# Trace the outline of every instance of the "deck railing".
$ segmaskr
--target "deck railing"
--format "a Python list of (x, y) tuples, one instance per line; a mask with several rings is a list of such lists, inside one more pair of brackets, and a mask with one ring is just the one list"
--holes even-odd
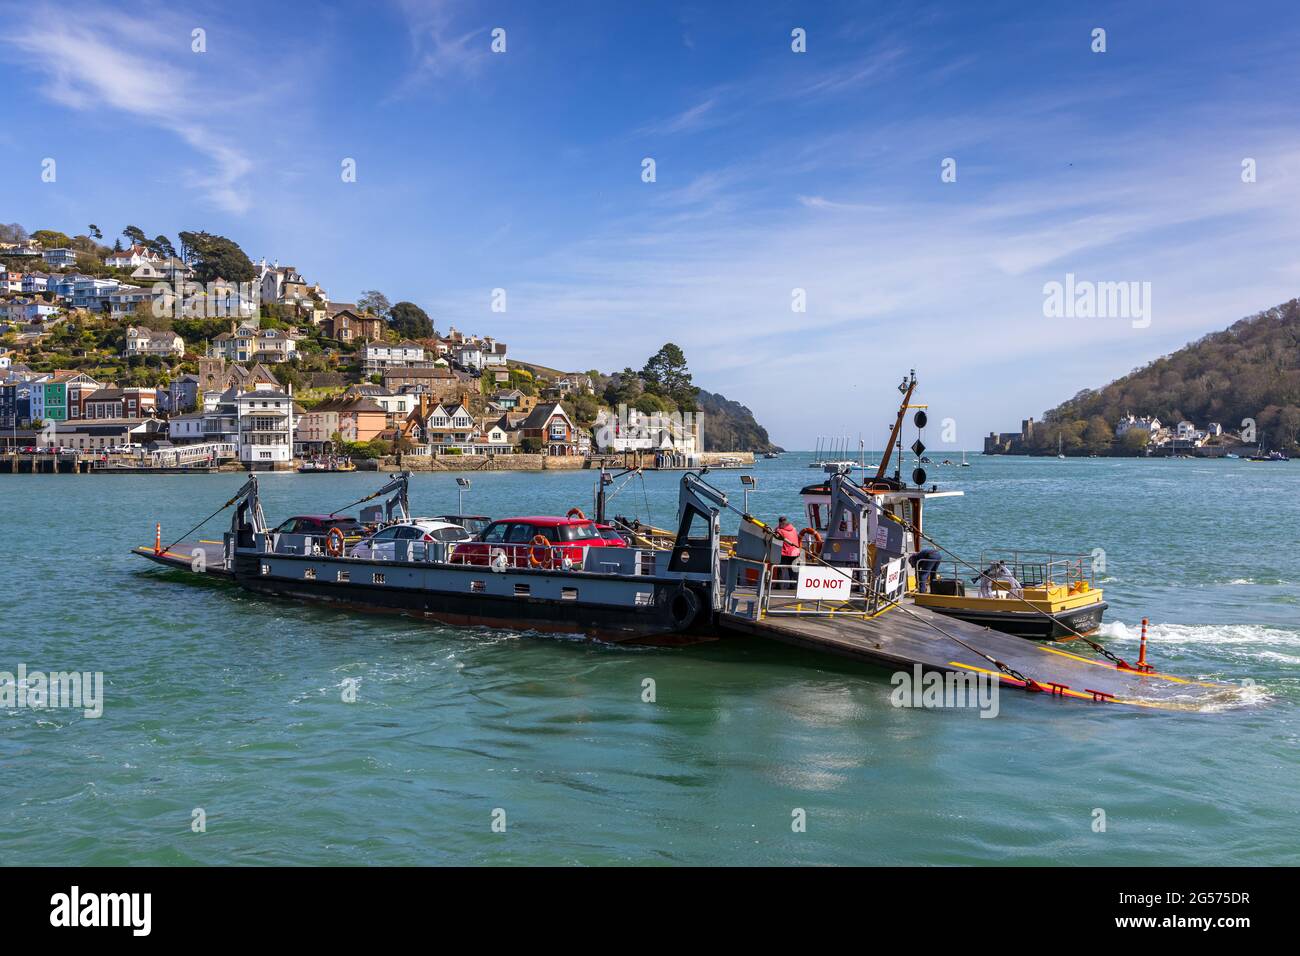
[(980, 589), (982, 576), (987, 573), (991, 592), (997, 595), (1016, 590), (1012, 582), (1022, 590), (1028, 588), (1072, 588), (1083, 580), (1091, 588), (1096, 586), (1093, 556), (1085, 554), (1006, 549), (989, 549), (981, 552), (977, 562), (967, 562), (953, 558), (940, 558), (932, 577), (925, 581), (923, 562), (918, 562), (916, 568), (918, 590), (925, 583), (928, 591), (935, 593), (969, 593)]
[(859, 568), (823, 566), (829, 572), (839, 573), (850, 579), (849, 592), (845, 598), (832, 600), (800, 599), (798, 595), (798, 565), (774, 565), (769, 562), (732, 557), (727, 560), (723, 583), (723, 608), (725, 613), (756, 620), (769, 616), (843, 616), (870, 617), (891, 606), (898, 594), (890, 595), (884, 591), (885, 577), (867, 568)]

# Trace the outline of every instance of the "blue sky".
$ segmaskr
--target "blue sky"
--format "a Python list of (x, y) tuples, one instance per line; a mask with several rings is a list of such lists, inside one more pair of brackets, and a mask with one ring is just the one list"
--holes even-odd
[[(1300, 284), (1300, 67), (1295, 3), (531, 3), (381, 2), (350, 4), (90, 4), (68, 1), (0, 3), (0, 221), (73, 232), (138, 225), (151, 235), (199, 228), (232, 236), (250, 255), (292, 263), (342, 301), (372, 287), (424, 306), (436, 322), (505, 339), (515, 356), (569, 369), (637, 367), (666, 340), (683, 346), (700, 385), (748, 404), (782, 445), (810, 448), (819, 434), (883, 436), (900, 375), (915, 366), (934, 419), (954, 418), (960, 448), (1200, 336), (1295, 295)], [(1069, 273), (1088, 280), (1151, 282), (1151, 322), (1044, 317), (1043, 285)], [(507, 312), (490, 312), (492, 289), (506, 289)], [(41, 183), (41, 161), (57, 160), (57, 181)], [(791, 51), (793, 28), (807, 31), (807, 53)], [(192, 29), (206, 30), (207, 52), (191, 52)], [(505, 29), (506, 53), (491, 53), (492, 29)], [(940, 182), (940, 163), (956, 159), (956, 182)], [(1257, 182), (1242, 183), (1242, 159), (1256, 160)], [(806, 290), (807, 312), (791, 312), (794, 288)], [(1091, 52), (1095, 27), (1106, 29), (1106, 53)], [(356, 160), (357, 182), (341, 181), (343, 159)], [(642, 182), (643, 158), (656, 160), (656, 182)]]

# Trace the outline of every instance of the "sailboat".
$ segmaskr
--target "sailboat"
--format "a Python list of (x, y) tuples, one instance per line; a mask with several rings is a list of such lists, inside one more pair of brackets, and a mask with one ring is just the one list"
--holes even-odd
[(962, 460), (959, 467), (969, 467), (971, 466), (967, 459), (966, 455), (966, 451), (963, 450), (962, 455)]
[(1066, 456), (1062, 453), (1062, 436), (1058, 435), (1058, 452), (1057, 459), (1064, 460)]

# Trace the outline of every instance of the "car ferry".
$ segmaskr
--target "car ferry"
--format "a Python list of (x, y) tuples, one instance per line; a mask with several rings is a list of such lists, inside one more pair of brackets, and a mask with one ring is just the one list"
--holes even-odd
[(197, 555), (181, 546), (162, 547), (160, 533), (153, 549), (135, 549), (139, 555), (169, 566), (195, 569), (195, 561), (258, 594), (364, 609), (410, 613), (446, 624), (585, 634), (614, 642), (680, 643), (703, 637), (714, 608), (714, 583), (722, 557), (719, 514), (727, 497), (691, 472), (682, 477), (679, 498), (679, 528), (670, 548), (632, 546), (605, 537), (595, 523), (587, 519), (534, 517), (493, 521), (470, 540), (430, 532), (409, 516), (407, 472), (356, 504), (390, 495), (382, 505), (363, 509), (358, 520), (336, 514), (299, 517), (272, 528), (265, 521), (254, 475), (226, 505), (234, 510), (219, 553)]

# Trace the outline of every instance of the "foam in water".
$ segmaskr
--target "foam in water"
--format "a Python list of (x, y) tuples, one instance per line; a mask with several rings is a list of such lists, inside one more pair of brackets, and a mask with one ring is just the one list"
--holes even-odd
[[(1300, 631), (1267, 625), (1241, 624), (1189, 625), (1163, 623), (1148, 625), (1148, 644), (1162, 644), (1168, 646), (1183, 646), (1201, 644), (1224, 645), (1251, 645), (1263, 647), (1300, 647)], [(1099, 631), (1101, 637), (1119, 642), (1136, 642), (1140, 640), (1140, 625), (1129, 626), (1122, 622), (1104, 622)]]

